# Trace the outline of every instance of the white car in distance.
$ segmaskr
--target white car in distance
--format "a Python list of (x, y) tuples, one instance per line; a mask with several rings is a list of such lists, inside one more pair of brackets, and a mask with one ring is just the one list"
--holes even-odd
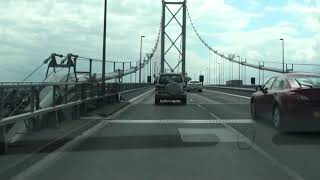
[(187, 89), (187, 92), (195, 91), (202, 92), (203, 85), (202, 84), (200, 81), (190, 81), (187, 86), (186, 91)]

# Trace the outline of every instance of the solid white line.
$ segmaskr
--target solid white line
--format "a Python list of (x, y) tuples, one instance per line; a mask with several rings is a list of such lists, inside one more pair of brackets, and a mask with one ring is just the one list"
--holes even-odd
[(199, 104), (196, 104), (199, 108), (205, 111), (207, 111), (207, 109)]
[[(24, 180), (30, 178), (40, 172), (47, 168), (52, 164), (63, 157), (69, 153), (66, 151), (72, 149), (84, 140), (110, 123), (107, 121), (102, 121), (98, 123), (98, 124), (82, 133), (82, 134), (78, 136), (53, 152), (49, 154), (45, 157), (12, 178), (14, 180)], [(130, 100), (130, 102), (138, 101), (139, 98), (141, 98), (149, 93), (153, 91), (153, 89), (151, 90)], [(112, 119), (110, 117), (117, 116), (124, 109), (128, 107), (129, 106), (127, 106), (122, 109), (116, 112), (116, 113), (104, 119)]]
[(148, 88), (150, 87), (140, 87), (142, 88), (138, 88), (127, 90), (119, 93), (121, 94), (119, 95), (123, 94), (135, 91)]
[(214, 114), (210, 112), (209, 111), (210, 116), (214, 117), (216, 119), (221, 119), (219, 117)]
[(295, 180), (304, 180), (304, 178), (297, 172), (292, 169), (286, 165), (282, 163), (270, 154), (263, 150), (263, 148), (262, 148), (256, 144), (252, 143), (250, 143), (250, 140), (238, 131), (229, 125), (224, 123), (223, 125), (228, 129), (236, 133), (237, 133), (242, 136), (242, 138), (252, 146), (252, 148), (263, 156), (270, 161), (271, 161), (271, 163), (280, 169), (281, 169), (285, 172), (286, 172), (288, 176)]
[[(121, 113), (126, 110), (130, 107), (134, 105), (135, 104), (130, 104), (126, 106), (117, 111), (113, 114), (107, 117), (95, 116), (81, 117), (80, 119), (97, 120), (106, 120), (115, 119), (115, 117), (116, 117)], [(141, 98), (147, 95), (155, 89), (152, 89), (134, 98), (127, 102), (133, 103), (133, 102), (137, 103), (141, 101), (144, 98)]]
[(109, 123), (122, 124), (156, 124), (160, 123), (179, 124), (219, 124), (224, 123), (229, 124), (227, 123), (236, 124), (245, 124), (254, 123), (256, 122), (251, 119), (228, 119), (220, 120), (222, 119), (216, 120), (212, 119), (202, 120), (190, 120), (172, 119), (165, 119), (161, 120), (112, 120), (108, 121)]
[(148, 95), (149, 94), (155, 90), (153, 89), (150, 90), (134, 98), (129, 101), (132, 104), (130, 104), (119, 110), (113, 114), (106, 118), (102, 118), (105, 120), (112, 119), (116, 119), (116, 117), (117, 117), (125, 111), (136, 104), (142, 101), (144, 97)]
[[(252, 143), (251, 142), (250, 144), (251, 140), (237, 130), (225, 123), (222, 123), (223, 127), (224, 126), (231, 131), (232, 131), (235, 133), (236, 133), (243, 138), (245, 142), (247, 142), (249, 146), (251, 146), (254, 150), (260, 154), (265, 158), (270, 161), (273, 165), (287, 173), (287, 175), (291, 177), (291, 179), (298, 180), (304, 180), (304, 178), (299, 174), (295, 171), (275, 158), (270, 154), (263, 150), (263, 148), (262, 148), (256, 144)], [(216, 120), (220, 120), (222, 119), (218, 116), (210, 112), (208, 112), (212, 117), (218, 119)]]
[(104, 127), (107, 123), (106, 121), (102, 121), (93, 127), (89, 129), (83, 133), (53, 152), (49, 154), (35, 164), (31, 166), (24, 171), (18, 174), (14, 177), (13, 176), (12, 180), (24, 180), (30, 178), (38, 173), (43, 170), (49, 168), (50, 165), (61, 158), (68, 153), (67, 151), (71, 149), (93, 134), (97, 131)]
[(251, 97), (238, 95), (234, 94), (233, 94), (222, 92), (211, 90), (203, 89), (203, 91), (212, 92), (225, 95), (236, 97), (246, 99), (251, 99)]
[(130, 101), (129, 99), (129, 102), (133, 102), (142, 97), (155, 90), (153, 89), (150, 90), (136, 97), (131, 99)]

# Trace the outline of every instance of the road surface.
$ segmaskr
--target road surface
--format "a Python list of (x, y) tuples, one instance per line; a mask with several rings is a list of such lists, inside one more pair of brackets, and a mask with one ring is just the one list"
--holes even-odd
[(153, 179), (157, 180), (172, 179), (176, 180), (213, 179), (223, 180), (238, 179), (252, 180), (263, 179), (269, 180), (274, 179), (284, 180), (289, 179), (319, 179), (318, 163), (320, 159), (320, 134), (308, 134), (304, 133), (296, 134), (285, 134), (277, 132), (267, 120), (259, 120), (255, 122), (250, 119), (249, 98), (237, 97), (206, 90), (202, 93), (189, 93), (187, 105), (164, 103), (160, 105), (154, 105), (154, 92), (152, 91), (133, 101), (124, 109), (112, 116), (103, 120), (101, 124), (83, 137), (73, 141), (66, 145), (67, 147), (51, 154), (43, 160), (17, 175), (14, 179), (46, 180), (68, 180), (72, 179), (83, 180), (87, 179), (98, 180), (110, 179), (115, 180), (121, 180), (128, 179), (132, 180)]

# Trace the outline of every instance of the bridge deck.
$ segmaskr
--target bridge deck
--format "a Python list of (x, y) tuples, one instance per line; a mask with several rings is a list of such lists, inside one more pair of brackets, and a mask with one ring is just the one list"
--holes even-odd
[[(313, 162), (320, 160), (318, 153), (320, 148), (318, 138), (311, 138), (318, 135), (291, 136), (279, 133), (267, 122), (260, 121), (256, 123), (243, 121), (247, 123), (234, 123), (234, 119), (243, 120), (250, 119), (248, 99), (216, 93), (211, 91), (205, 91), (201, 94), (195, 93), (188, 94), (188, 102), (187, 106), (165, 103), (159, 106), (153, 105), (153, 91), (136, 100), (118, 113), (108, 117), (98, 116), (94, 113), (90, 118), (103, 119), (102, 123), (89, 132), (85, 133), (83, 139), (79, 138), (78, 143), (74, 140), (67, 144), (72, 144), (61, 152), (51, 153), (48, 157), (37, 163), (27, 170), (17, 175), (16, 179), (56, 179), (57, 175), (61, 179), (240, 179), (302, 179), (317, 179), (318, 167), (311, 166)], [(183, 123), (176, 120), (185, 120), (200, 121), (197, 123)], [(213, 120), (223, 120), (223, 123), (217, 123)], [(253, 136), (255, 134), (255, 140), (252, 144)]]

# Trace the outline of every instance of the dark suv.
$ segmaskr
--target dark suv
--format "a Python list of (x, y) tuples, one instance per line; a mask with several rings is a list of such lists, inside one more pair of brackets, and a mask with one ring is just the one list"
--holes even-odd
[(180, 100), (182, 104), (186, 104), (187, 99), (186, 94), (184, 90), (185, 86), (184, 78), (183, 78), (182, 74), (175, 74), (171, 73), (173, 74), (161, 74), (158, 79), (155, 92), (155, 104), (159, 104), (161, 99), (162, 100)]

